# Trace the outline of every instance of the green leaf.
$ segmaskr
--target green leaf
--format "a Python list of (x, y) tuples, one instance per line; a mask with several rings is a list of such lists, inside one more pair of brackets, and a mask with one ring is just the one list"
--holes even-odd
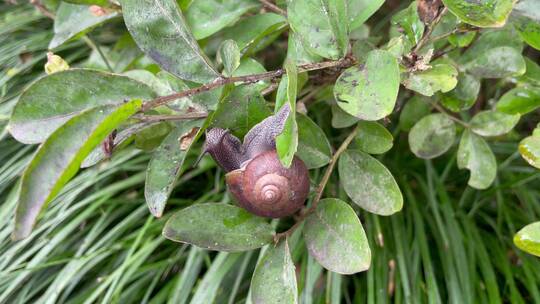
[(57, 11), (55, 20), (54, 21), (54, 37), (50, 42), (48, 48), (53, 49), (61, 45), (72, 38), (79, 37), (93, 28), (104, 23), (106, 21), (119, 16), (119, 13), (112, 11), (102, 16), (97, 16), (91, 13), (90, 6), (73, 4), (61, 2)]
[(514, 25), (518, 31), (522, 39), (528, 44), (540, 51), (540, 2), (533, 0), (521, 0), (516, 3), (512, 12), (511, 16), (511, 20)]
[(502, 78), (512, 76), (518, 76), (524, 74), (526, 69), (525, 62), (521, 53), (521, 52), (512, 47), (507, 46), (503, 46), (487, 50), (479, 55), (474, 59), (462, 66), (467, 72), (481, 78)]
[(493, 49), (504, 46), (514, 48), (517, 52), (521, 53), (523, 47), (523, 43), (515, 31), (510, 27), (497, 30), (482, 31), (476, 41), (459, 57), (457, 59), (462, 65), (476, 59), (490, 50)]
[(357, 124), (359, 125), (359, 130), (352, 144), (352, 148), (358, 149), (364, 152), (371, 154), (382, 154), (386, 152), (392, 148), (393, 144), (393, 137), (391, 133), (383, 126), (377, 122), (365, 121), (361, 121)]
[(332, 153), (330, 144), (325, 134), (321, 128), (307, 116), (298, 113), (296, 117), (298, 128), (298, 149), (297, 153), (299, 158), (303, 160), (308, 169), (319, 168), (329, 163)]
[(454, 123), (447, 115), (440, 113), (436, 113), (424, 117), (414, 125), (409, 134), (409, 144), (412, 152), (417, 156), (424, 159), (429, 159), (434, 158), (443, 154), (453, 145), (456, 133), (456, 128)]
[(138, 98), (143, 99), (151, 99), (156, 95), (148, 86), (124, 76), (89, 70), (74, 69), (52, 74), (38, 80), (25, 90), (13, 110), (9, 127), (10, 131), (14, 138), (21, 142), (29, 144), (42, 142), (59, 127), (71, 118), (88, 109), (99, 106), (113, 104), (121, 104), (127, 100)]
[(342, 57), (346, 54), (348, 45), (348, 32), (347, 23), (342, 21), (347, 19), (347, 6), (345, 0), (297, 0), (289, 2), (287, 13), (289, 22), (292, 29), (297, 35), (296, 37), (302, 41), (303, 46), (309, 51), (324, 58), (335, 59)]
[(142, 104), (141, 100), (134, 100), (118, 106), (107, 105), (90, 109), (72, 118), (54, 132), (40, 147), (22, 176), (20, 193), (16, 213), (13, 239), (21, 239), (29, 236), (41, 210), (59, 193), (62, 188), (77, 172), (82, 162), (95, 146), (99, 145), (115, 128), (139, 110)]
[(496, 105), (497, 110), (509, 114), (519, 114), (523, 115), (533, 111), (540, 107), (540, 88), (530, 87), (517, 87), (505, 93), (499, 100)]
[(405, 131), (409, 131), (420, 119), (427, 115), (431, 112), (431, 108), (427, 101), (421, 96), (415, 95), (407, 101), (400, 114), (399, 123), (401, 129)]
[(361, 223), (353, 209), (346, 203), (338, 199), (321, 199), (315, 211), (307, 217), (303, 231), (304, 237), (309, 254), (313, 257), (325, 268), (333, 272), (344, 274), (352, 274), (366, 270), (370, 267), (371, 261), (371, 253), (366, 235)]
[(525, 138), (519, 143), (518, 149), (523, 158), (531, 165), (535, 167), (540, 169), (540, 127), (534, 130), (532, 135)]
[(356, 117), (349, 114), (336, 105), (332, 105), (331, 109), (332, 113), (332, 122), (331, 120), (332, 127), (337, 128), (344, 128), (349, 127), (353, 125), (359, 121), (360, 120)]
[(286, 122), (282, 133), (276, 137), (276, 149), (281, 162), (287, 169), (291, 165), (298, 146), (298, 128), (296, 120), (296, 100), (298, 80), (297, 67), (292, 61), (287, 61), (285, 64), (285, 68), (287, 73), (286, 77), (282, 78), (280, 85), (281, 89), (285, 86), (286, 99), (278, 92), (278, 97), (276, 101), (275, 113), (287, 102), (291, 108), (291, 110)]
[(186, 15), (186, 19), (193, 33), (194, 37), (198, 40), (208, 37), (222, 29), (233, 24), (244, 14), (250, 10), (257, 8), (259, 6), (257, 1), (251, 0), (207, 0), (203, 1), (195, 1), (190, 5), (185, 14)]
[(183, 79), (199, 83), (205, 83), (213, 81), (219, 75), (205, 54), (203, 53), (189, 29), (176, 1), (172, 0), (152, 0), (148, 1), (128, 0), (122, 0), (122, 10), (126, 26), (141, 50), (160, 65), (163, 69)]
[(243, 209), (232, 205), (220, 203), (206, 203), (193, 205), (177, 212), (167, 221), (163, 230), (163, 235), (167, 238), (174, 241), (190, 244), (207, 249), (232, 252), (250, 250), (262, 247), (264, 245), (272, 242), (274, 232), (272, 226), (262, 218), (252, 215)]
[(359, 27), (363, 24), (384, 4), (384, 0), (349, 0), (347, 10), (349, 14), (349, 26), (351, 30), (355, 29)]
[(468, 169), (470, 172), (470, 177), (468, 183), (469, 186), (478, 189), (486, 189), (492, 184), (496, 176), (497, 166), (495, 158), (490, 148), (483, 138), (475, 134), (469, 130), (465, 130), (462, 136), (457, 153), (457, 160), (458, 168), (463, 169)]
[(526, 252), (540, 257), (540, 222), (535, 222), (524, 227), (515, 235), (513, 240), (515, 245), (520, 249)]
[(424, 24), (421, 20), (417, 12), (417, 4), (414, 0), (407, 8), (402, 10), (394, 15), (391, 20), (392, 24), (400, 26), (403, 30), (412, 45), (416, 45), (420, 40), (424, 33)]
[(173, 128), (172, 124), (166, 121), (155, 124), (136, 133), (134, 139), (134, 143), (136, 148), (146, 151), (151, 151), (158, 147), (166, 136), (168, 135)]
[(408, 73), (408, 77), (403, 80), (402, 82), (405, 87), (426, 96), (432, 96), (436, 92), (440, 91), (444, 93), (450, 91), (456, 87), (458, 72), (451, 64), (434, 64), (429, 70)]
[(455, 88), (442, 96), (441, 102), (443, 106), (450, 110), (454, 112), (459, 112), (468, 109), (473, 106), (478, 96), (480, 90), (481, 84), (479, 80), (475, 77), (469, 74), (465, 73), (460, 73), (457, 78), (457, 84)]
[(287, 239), (274, 246), (269, 245), (263, 257), (258, 263), (252, 277), (250, 290), (251, 292), (251, 301), (256, 304), (279, 303), (295, 304), (298, 303), (298, 295), (295, 268), (294, 263), (292, 260), (287, 242)]
[(513, 4), (513, 0), (480, 0), (476, 1), (460, 0), (442, 0), (445, 6), (455, 15), (466, 23), (480, 27), (500, 27), (504, 26), (509, 15), (512, 10)]
[(381, 215), (390, 215), (401, 210), (403, 205), (403, 198), (399, 188), (394, 178), (387, 168), (376, 159), (364, 152), (352, 150), (348, 150), (343, 153), (339, 160), (339, 173), (340, 181), (349, 197), (358, 205), (369, 212)]
[(511, 115), (496, 111), (481, 111), (474, 116), (470, 122), (471, 128), (473, 132), (481, 136), (497, 136), (505, 134), (509, 132), (513, 129), (520, 119), (520, 115), (518, 114)]
[(526, 72), (522, 75), (517, 78), (518, 82), (522, 83), (522, 84), (535, 86), (540, 87), (540, 66), (535, 62), (527, 57), (524, 57), (526, 65)]
[(218, 50), (218, 60), (223, 64), (224, 70), (224, 76), (231, 76), (234, 71), (240, 66), (240, 59), (241, 57), (239, 48), (234, 40), (224, 40)]
[(203, 120), (193, 120), (191, 121), (179, 122), (176, 126), (163, 141), (153, 154), (148, 166), (146, 173), (145, 188), (144, 192), (147, 204), (151, 213), (157, 217), (161, 217), (168, 199), (181, 172), (181, 168), (185, 160), (189, 147), (182, 149), (180, 144), (183, 136), (190, 134), (192, 129), (201, 127)]
[(265, 37), (270, 35), (273, 33), (278, 32), (286, 27), (286, 18), (280, 15), (272, 13), (265, 13), (261, 14), (258, 14), (244, 18), (238, 22), (233, 26), (228, 28), (223, 34), (223, 39), (233, 39), (237, 44), (242, 53), (249, 53), (248, 49), (256, 47)]
[(304, 64), (312, 63), (321, 61), (322, 57), (311, 52), (303, 45), (301, 39), (300, 41), (299, 35), (292, 31), (290, 31), (289, 34), (288, 44), (287, 51), (287, 58), (299, 65)]
[(110, 3), (109, 2), (108, 0), (63, 0), (62, 2), (72, 3), (72, 4), (91, 5), (106, 6)]
[(356, 66), (349, 68), (342, 73), (336, 82), (334, 89), (334, 95), (338, 104), (345, 112), (364, 120), (378, 120), (383, 118), (392, 113), (397, 97), (400, 79), (398, 61), (393, 55), (386, 51), (378, 50), (373, 50), (368, 54), (366, 62), (364, 66)]

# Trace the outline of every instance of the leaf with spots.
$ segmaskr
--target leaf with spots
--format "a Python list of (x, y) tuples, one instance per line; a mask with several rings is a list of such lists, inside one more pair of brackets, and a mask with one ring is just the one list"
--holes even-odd
[(298, 149), (297, 154), (304, 162), (309, 169), (318, 168), (323, 166), (329, 163), (331, 156), (331, 146), (323, 130), (313, 121), (307, 116), (297, 113), (296, 120), (297, 118), (298, 132)]
[(405, 87), (409, 89), (417, 92), (425, 96), (431, 96), (440, 91), (444, 93), (456, 88), (458, 72), (451, 64), (434, 64), (432, 67), (424, 71), (409, 72), (402, 82)]
[(436, 113), (424, 117), (414, 125), (409, 134), (409, 143), (411, 151), (417, 156), (424, 159), (431, 159), (439, 156), (446, 152), (453, 144), (455, 139), (456, 131), (455, 123), (443, 113)]
[(495, 179), (497, 171), (497, 166), (495, 157), (489, 146), (482, 137), (475, 134), (469, 130), (465, 130), (462, 136), (457, 153), (457, 160), (458, 168), (463, 169), (468, 169), (470, 172), (470, 177), (468, 183), (469, 186), (478, 189), (486, 189), (492, 184)]
[(393, 144), (393, 137), (391, 133), (383, 126), (377, 122), (365, 121), (358, 122), (359, 130), (351, 146), (352, 148), (356, 148), (367, 153), (372, 154), (381, 154), (386, 152), (392, 148)]
[(509, 132), (515, 127), (521, 117), (518, 113), (513, 115), (491, 110), (488, 111), (483, 111), (479, 112), (472, 118), (470, 122), (471, 126), (471, 130), (475, 133), (481, 136), (487, 137), (492, 136), (499, 136), (505, 134)]
[(466, 23), (480, 27), (500, 27), (504, 26), (509, 15), (513, 7), (513, 0), (477, 0), (473, 1), (467, 0), (443, 0), (444, 5), (455, 15)]

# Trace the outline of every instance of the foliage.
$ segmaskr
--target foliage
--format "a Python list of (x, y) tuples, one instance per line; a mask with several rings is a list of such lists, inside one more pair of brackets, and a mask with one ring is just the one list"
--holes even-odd
[[(29, 6), (2, 4), (1, 50), (0, 151), (0, 195), (4, 222), (0, 222), (0, 301), (103, 302), (235, 303), (312, 302), (384, 302), (393, 296), (396, 302), (540, 302), (538, 260), (511, 248), (511, 238), (522, 227), (514, 239), (517, 247), (537, 255), (539, 250), (538, 220), (540, 139), (538, 120), (540, 73), (537, 38), (540, 19), (535, 13), (535, 1), (422, 1), (383, 6), (381, 1), (310, 0), (278, 1), (276, 6), (265, 1), (125, 1), (118, 3), (102, 1), (74, 1), (38, 4), (39, 11), (55, 16), (54, 24)], [(206, 128), (223, 127), (240, 137), (271, 113), (268, 102), (277, 110), (287, 102), (293, 111), (277, 141), (278, 154), (286, 167), (297, 154), (312, 170), (313, 195), (296, 219), (265, 220), (234, 206), (224, 187), (223, 176), (208, 157), (193, 167)], [(41, 144), (35, 153), (10, 139), (8, 134), (25, 144)], [(428, 5), (432, 18), (416, 5)], [(366, 8), (356, 16), (351, 7)], [(165, 238), (196, 246), (180, 245)], [(381, 17), (395, 10), (390, 19)]]

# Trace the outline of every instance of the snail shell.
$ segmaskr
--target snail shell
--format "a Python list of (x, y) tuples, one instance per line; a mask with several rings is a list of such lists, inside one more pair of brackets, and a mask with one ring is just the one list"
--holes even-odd
[(234, 170), (226, 174), (226, 181), (230, 191), (242, 207), (254, 214), (263, 217), (278, 218), (291, 215), (300, 209), (308, 195), (309, 191), (309, 178), (308, 171), (303, 161), (296, 156), (289, 168), (285, 168), (281, 163), (275, 150), (269, 150), (258, 155), (245, 164), (242, 168)]

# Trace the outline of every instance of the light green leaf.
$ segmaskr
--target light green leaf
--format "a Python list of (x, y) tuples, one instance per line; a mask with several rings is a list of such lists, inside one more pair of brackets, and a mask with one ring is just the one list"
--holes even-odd
[(511, 131), (518, 122), (521, 116), (518, 114), (511, 115), (496, 111), (483, 111), (478, 113), (474, 116), (470, 122), (472, 131), (477, 134), (481, 136), (497, 136), (505, 134)]
[(109, 134), (123, 122), (139, 110), (142, 104), (141, 100), (134, 100), (118, 106), (107, 105), (90, 109), (72, 118), (54, 132), (40, 147), (22, 176), (20, 193), (16, 213), (14, 230), (12, 235), (14, 239), (21, 239), (29, 236), (41, 210), (59, 193), (62, 188), (77, 172), (82, 162), (95, 146), (99, 145), (105, 138)]
[(255, 304), (262, 304), (281, 303), (294, 304), (298, 303), (298, 295), (295, 268), (294, 264), (292, 260), (287, 242), (287, 239), (274, 246), (270, 245), (266, 251), (263, 257), (258, 263), (252, 277), (250, 290), (251, 292), (251, 301)]
[(286, 18), (280, 15), (272, 13), (264, 13), (262, 14), (258, 14), (244, 18), (231, 27), (224, 31), (223, 36), (224, 39), (233, 39), (237, 44), (243, 54), (249, 54), (251, 49), (258, 48), (259, 44), (264, 43), (265, 38), (286, 28), (287, 25)]
[(366, 270), (370, 267), (371, 261), (371, 253), (366, 235), (361, 223), (353, 209), (346, 203), (338, 199), (330, 199), (322, 199), (317, 206), (316, 210), (307, 217), (303, 231), (304, 237), (309, 254), (317, 260), (322, 266), (331, 271), (342, 274), (352, 274)]
[(407, 8), (400, 11), (393, 16), (391, 20), (392, 24), (400, 26), (403, 30), (407, 37), (409, 41), (412, 45), (416, 45), (422, 37), (424, 33), (424, 24), (421, 20), (417, 12), (417, 4), (414, 0)]
[(208, 58), (202, 51), (190, 31), (176, 1), (172, 0), (147, 0), (143, 1), (133, 0), (122, 0), (122, 11), (127, 28), (141, 50), (160, 65), (163, 69), (183, 79), (199, 83), (205, 83), (213, 81), (219, 75)]
[(513, 4), (513, 0), (480, 0), (476, 1), (460, 0), (442, 0), (445, 6), (455, 15), (466, 23), (480, 27), (500, 27), (504, 26), (509, 15), (512, 10)]
[(526, 252), (540, 257), (540, 222), (536, 222), (526, 226), (519, 231), (514, 237), (514, 244), (520, 249)]
[(336, 105), (332, 105), (331, 109), (332, 113), (332, 122), (331, 120), (332, 127), (337, 128), (344, 128), (349, 127), (353, 125), (359, 121), (360, 120), (356, 117), (349, 114)]
[(528, 44), (540, 51), (540, 2), (536, 0), (521, 0), (516, 3), (511, 15), (511, 20), (518, 31), (522, 39)]
[(180, 144), (183, 136), (190, 134), (193, 128), (199, 128), (203, 125), (203, 120), (193, 120), (177, 123), (175, 127), (167, 136), (153, 154), (148, 166), (146, 173), (145, 186), (144, 194), (150, 211), (155, 217), (161, 217), (168, 199), (181, 172), (181, 169), (190, 147), (182, 149)]
[(296, 120), (296, 100), (298, 80), (297, 67), (292, 61), (287, 61), (285, 64), (285, 68), (287, 73), (286, 77), (282, 78), (280, 85), (281, 89), (285, 86), (286, 97), (278, 93), (278, 97), (276, 100), (276, 106), (275, 113), (286, 103), (288, 103), (291, 109), (282, 133), (276, 137), (276, 149), (281, 162), (287, 169), (291, 165), (298, 146), (298, 128)]
[(348, 150), (340, 157), (338, 165), (340, 181), (349, 197), (358, 205), (369, 212), (381, 215), (390, 215), (401, 210), (403, 205), (403, 198), (399, 188), (394, 178), (387, 168), (376, 159), (369, 155), (363, 152), (354, 150)]
[(458, 72), (451, 64), (434, 64), (429, 70), (408, 73), (408, 77), (403, 80), (402, 82), (405, 87), (426, 96), (431, 96), (436, 92), (440, 91), (444, 93), (456, 88)]
[(347, 9), (349, 16), (349, 26), (351, 30), (355, 29), (359, 27), (363, 24), (384, 4), (384, 0), (349, 0)]
[(224, 40), (218, 50), (218, 60), (223, 64), (224, 70), (224, 76), (231, 76), (234, 71), (240, 66), (240, 59), (241, 57), (239, 48), (234, 40)]
[(401, 129), (405, 131), (409, 131), (419, 120), (430, 113), (431, 108), (428, 102), (422, 96), (415, 95), (407, 101), (400, 114), (399, 123)]
[(522, 157), (531, 165), (535, 167), (540, 169), (540, 127), (534, 130), (532, 135), (525, 138), (519, 143), (518, 149)]
[(272, 226), (262, 218), (254, 216), (243, 209), (232, 205), (220, 203), (207, 203), (193, 205), (177, 212), (167, 221), (163, 230), (163, 235), (167, 238), (174, 241), (190, 244), (207, 249), (232, 252), (250, 250), (262, 247), (272, 241), (274, 232)]
[(348, 45), (348, 32), (347, 23), (342, 21), (347, 19), (347, 5), (345, 0), (295, 0), (288, 3), (288, 18), (291, 28), (297, 35), (296, 37), (301, 40), (304, 47), (309, 51), (324, 58), (335, 59), (342, 57), (346, 54)]
[(251, 0), (207, 0), (203, 1), (195, 1), (190, 5), (185, 14), (189, 25), (195, 38), (198, 40), (208, 37), (222, 29), (233, 24), (244, 14), (250, 10), (257, 8), (259, 6), (257, 1)]
[(537, 109), (540, 107), (540, 88), (530, 87), (517, 87), (505, 93), (499, 100), (496, 105), (497, 110), (509, 114), (520, 114), (524, 115)]
[(287, 58), (291, 60), (297, 64), (297, 65), (318, 62), (323, 59), (322, 57), (313, 53), (306, 48), (302, 43), (300, 39), (298, 34), (290, 30), (289, 35), (287, 51)]
[(534, 61), (527, 57), (524, 57), (526, 64), (526, 72), (522, 75), (518, 77), (517, 78), (518, 82), (522, 84), (535, 86), (540, 87), (540, 66)]
[(298, 127), (298, 149), (297, 153), (299, 158), (303, 160), (308, 169), (319, 168), (329, 163), (332, 153), (330, 144), (325, 134), (321, 128), (307, 116), (298, 113), (296, 118)]
[(454, 112), (459, 112), (468, 109), (473, 106), (478, 96), (480, 89), (481, 85), (479, 80), (475, 77), (466, 73), (460, 73), (457, 78), (457, 84), (455, 88), (442, 96), (441, 104), (450, 110)]
[(454, 122), (444, 114), (440, 113), (436, 113), (424, 117), (414, 125), (409, 134), (409, 144), (412, 152), (417, 156), (424, 159), (429, 159), (434, 158), (443, 154), (453, 145), (456, 133), (456, 128)]
[(486, 50), (486, 51), (480, 54), (474, 59), (464, 65), (463, 68), (469, 73), (481, 78), (502, 78), (512, 76), (518, 76), (524, 74), (526, 69), (525, 62), (521, 53), (521, 52), (512, 47), (507, 46), (503, 46)]
[(377, 50), (373, 50), (368, 54), (366, 62), (364, 66), (356, 66), (346, 69), (339, 77), (334, 88), (334, 95), (338, 104), (343, 110), (352, 115), (364, 120), (380, 120), (393, 112), (399, 88), (400, 75), (397, 59), (387, 51)]
[(54, 37), (50, 42), (48, 48), (53, 49), (61, 45), (72, 38), (79, 37), (93, 28), (115, 17), (119, 16), (119, 12), (112, 11), (102, 16), (97, 16), (91, 13), (90, 6), (73, 4), (61, 2), (57, 11), (55, 20), (54, 21)]
[(14, 108), (11, 118), (9, 128), (14, 138), (21, 142), (29, 144), (42, 142), (53, 132), (71, 118), (85, 110), (102, 105), (121, 104), (127, 100), (138, 98), (143, 99), (151, 99), (156, 96), (150, 87), (124, 76), (106, 73), (92, 70), (73, 69), (52, 74), (38, 80), (25, 90)]
[(362, 151), (371, 154), (381, 154), (386, 152), (392, 148), (393, 144), (393, 137), (391, 133), (383, 126), (377, 122), (365, 121), (361, 121), (357, 124), (359, 125), (359, 130), (353, 142), (351, 147)]
[(458, 168), (463, 169), (468, 169), (470, 172), (470, 177), (468, 183), (469, 186), (478, 189), (486, 189), (492, 184), (496, 176), (497, 166), (495, 158), (490, 148), (483, 138), (475, 134), (469, 130), (465, 130), (462, 136), (457, 153), (457, 160)]

